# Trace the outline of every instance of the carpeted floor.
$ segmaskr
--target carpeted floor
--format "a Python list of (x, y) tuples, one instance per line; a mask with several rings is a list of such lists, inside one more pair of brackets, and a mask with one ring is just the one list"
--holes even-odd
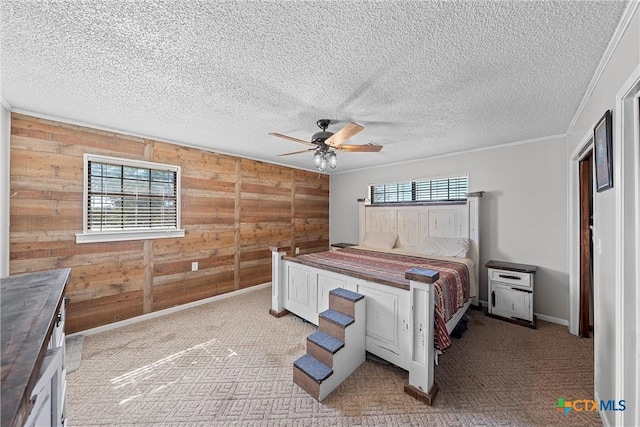
[(471, 311), (469, 330), (446, 351), (435, 371), (440, 390), (432, 408), (403, 393), (403, 385), (408, 382), (408, 373), (391, 365), (368, 360), (323, 402), (318, 403), (292, 382), (292, 362), (305, 352), (305, 339), (316, 327), (290, 314), (277, 320), (268, 314), (271, 295), (269, 287), (115, 330), (85, 337), (81, 368), (67, 376), (67, 418), (70, 426), (114, 425), (211, 426), (275, 425), (280, 426), (406, 426), (536, 426), (540, 425), (569, 426), (601, 425), (597, 412), (571, 412), (566, 415), (554, 407), (561, 396), (566, 400), (593, 398), (593, 340), (570, 336), (566, 327), (539, 321), (535, 330), (487, 317), (479, 311)]

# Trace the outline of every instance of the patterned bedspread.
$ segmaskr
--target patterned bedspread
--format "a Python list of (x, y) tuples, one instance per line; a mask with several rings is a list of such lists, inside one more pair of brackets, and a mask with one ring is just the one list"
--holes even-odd
[(465, 264), (457, 262), (362, 250), (362, 249), (346, 248), (334, 251), (327, 251), (286, 258), (289, 260), (337, 272), (392, 286), (409, 289), (409, 280), (405, 279), (405, 271), (412, 267), (420, 267), (438, 271), (441, 277), (434, 284), (435, 294), (435, 334), (434, 341), (437, 348), (442, 350), (450, 346), (451, 341), (446, 327), (446, 323), (458, 309), (462, 307), (469, 298), (469, 271)]

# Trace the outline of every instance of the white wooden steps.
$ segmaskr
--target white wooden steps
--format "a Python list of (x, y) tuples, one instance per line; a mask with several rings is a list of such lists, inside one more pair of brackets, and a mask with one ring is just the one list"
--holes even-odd
[(307, 353), (294, 362), (293, 371), (293, 378), (294, 382), (317, 400), (321, 401), (327, 396), (365, 361), (366, 355), (365, 349), (366, 319), (366, 302), (363, 295), (341, 288), (336, 288), (329, 292), (329, 309), (319, 314), (319, 327), (317, 331), (307, 337)]

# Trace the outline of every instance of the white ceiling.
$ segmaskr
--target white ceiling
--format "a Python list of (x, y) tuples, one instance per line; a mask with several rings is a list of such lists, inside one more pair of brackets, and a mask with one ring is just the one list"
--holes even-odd
[(14, 111), (27, 112), (306, 169), (311, 169), (311, 153), (277, 158), (282, 153), (306, 149), (304, 145), (267, 135), (274, 131), (309, 141), (320, 117), (342, 121), (328, 128), (335, 132), (350, 120), (366, 127), (348, 142), (354, 144), (376, 143), (385, 146), (380, 153), (339, 153), (337, 172), (566, 133), (626, 6), (626, 2), (604, 1), (248, 1), (190, 1), (186, 0), (124, 1), (2, 1), (0, 8), (0, 83), (2, 98)]

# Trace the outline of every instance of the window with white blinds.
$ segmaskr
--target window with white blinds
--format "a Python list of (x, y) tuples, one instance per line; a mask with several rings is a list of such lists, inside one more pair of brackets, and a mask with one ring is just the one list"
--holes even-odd
[(184, 235), (184, 231), (180, 229), (180, 167), (155, 163), (128, 160), (87, 154), (85, 158), (84, 229), (83, 234), (77, 236), (77, 242), (109, 241), (154, 238), (177, 237)]
[(385, 203), (408, 202), (412, 202), (412, 185), (411, 181), (406, 181), (407, 182), (390, 183), (375, 185), (371, 185), (371, 199), (373, 203)]
[(447, 201), (466, 200), (466, 195), (468, 191), (468, 176), (459, 176), (450, 178), (426, 180), (418, 180), (413, 182), (414, 200), (419, 202), (424, 201)]
[(370, 185), (370, 199), (372, 204), (391, 203), (411, 203), (445, 201), (461, 201), (466, 200), (468, 189), (468, 177), (463, 175), (453, 177), (430, 179), (421, 179), (392, 183), (376, 184)]

